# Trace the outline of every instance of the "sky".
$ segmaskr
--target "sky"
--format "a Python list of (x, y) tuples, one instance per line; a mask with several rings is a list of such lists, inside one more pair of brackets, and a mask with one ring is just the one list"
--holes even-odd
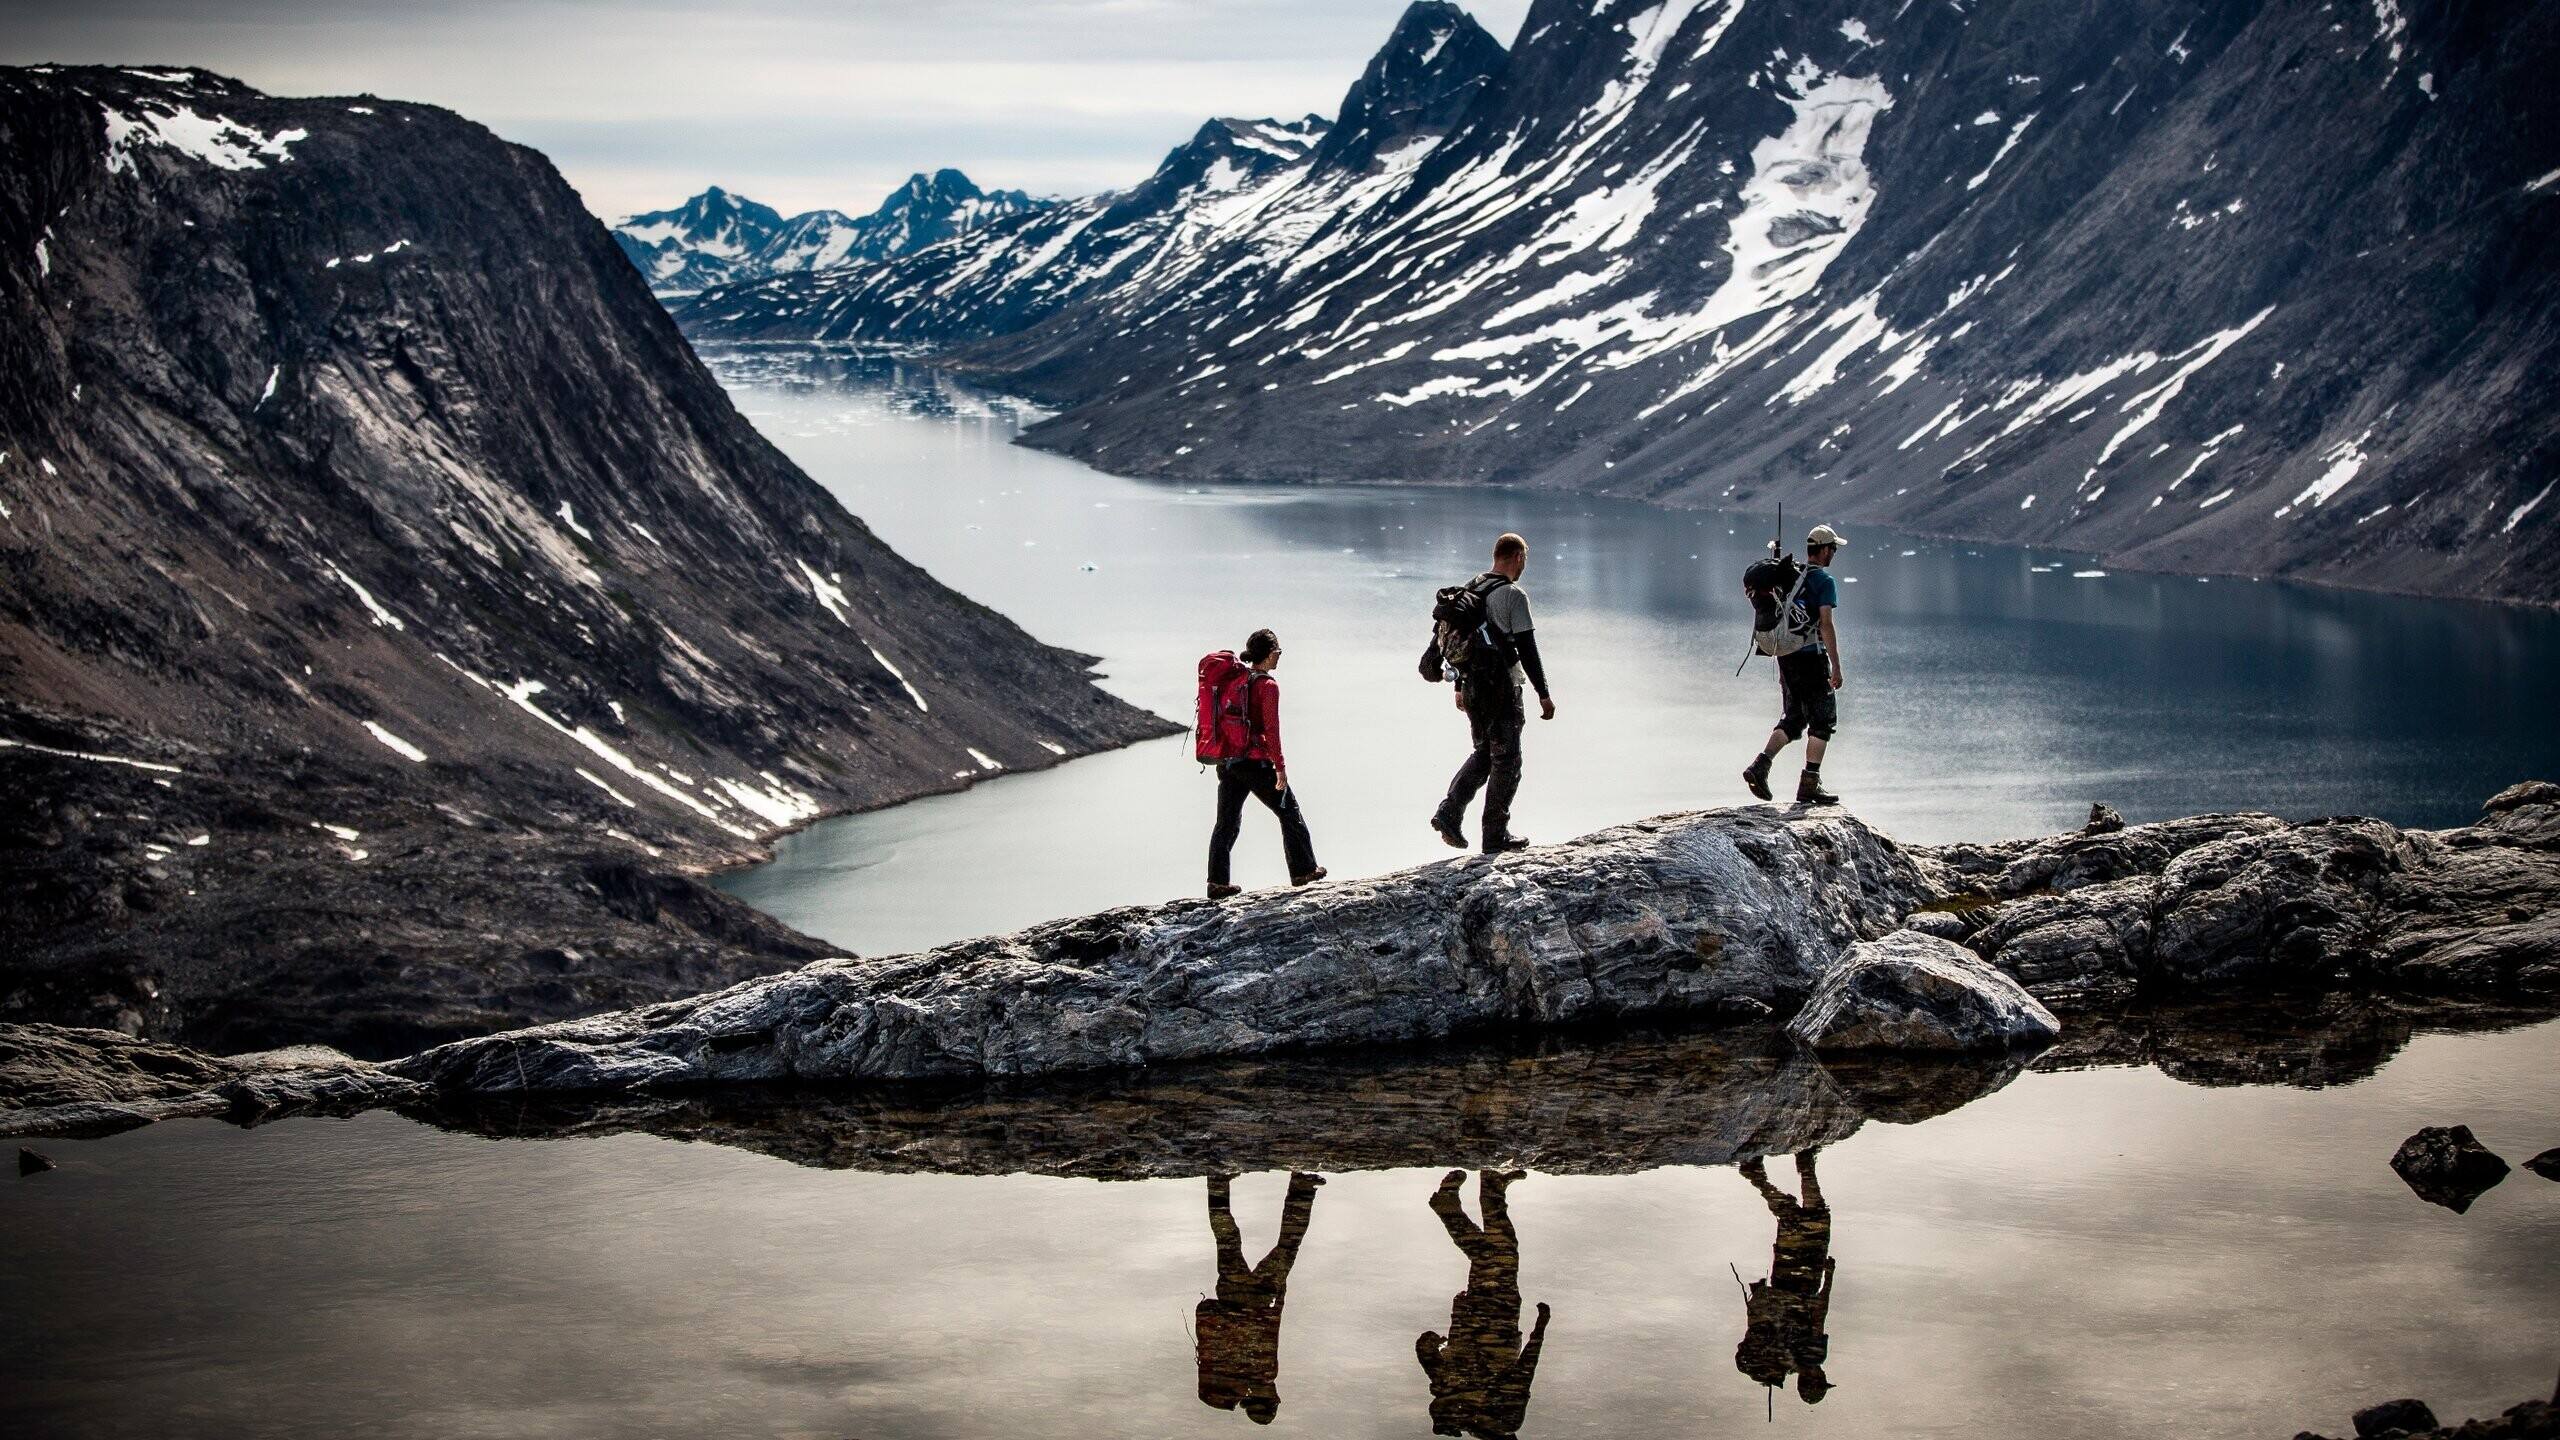
[[(122, 63), (205, 66), (277, 95), (372, 95), (444, 105), (549, 155), (600, 216), (667, 207), (713, 183), (790, 213), (819, 206), (865, 212), (913, 172), (954, 165), (985, 187), (1072, 195), (1133, 184), (1210, 115), (1329, 115), (1402, 12), (1407, 0), (762, 0), (730, 5), (633, 0), (0, 0), (0, 63)], [(1498, 40), (1512, 40), (1530, 0), (1461, 0)]]

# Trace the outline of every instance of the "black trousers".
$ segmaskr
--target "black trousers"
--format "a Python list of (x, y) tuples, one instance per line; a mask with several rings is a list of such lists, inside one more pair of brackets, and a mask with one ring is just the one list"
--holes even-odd
[(1522, 775), (1521, 742), (1526, 718), (1521, 690), (1504, 678), (1466, 684), (1463, 689), (1474, 749), (1453, 778), (1437, 817), (1458, 829), (1480, 788), (1483, 792), (1482, 837), (1488, 848), (1509, 834), (1510, 809)]
[(1801, 649), (1777, 660), (1782, 694), (1782, 715), (1777, 727), (1792, 741), (1809, 734), (1826, 742), (1835, 734), (1837, 719), (1837, 695), (1829, 686), (1828, 655), (1821, 650)]
[(1290, 878), (1294, 880), (1317, 869), (1311, 839), (1294, 791), (1279, 789), (1275, 767), (1265, 761), (1242, 760), (1220, 762), (1216, 819), (1209, 847), (1208, 882), (1219, 885), (1230, 884), (1231, 851), (1240, 831), (1246, 797), (1258, 799), (1278, 817)]

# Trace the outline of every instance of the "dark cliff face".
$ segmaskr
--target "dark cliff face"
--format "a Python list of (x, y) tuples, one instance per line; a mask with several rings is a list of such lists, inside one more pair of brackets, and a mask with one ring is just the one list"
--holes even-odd
[(1508, 57), (1410, 174), (1293, 231), (1270, 223), (1328, 182), (1311, 166), (1280, 177), (1202, 246), (1259, 262), (1114, 281), (1039, 326), (999, 325), (950, 358), (1071, 408), (1035, 439), (1119, 470), (1198, 477), (1491, 481), (1761, 509), (2091, 550), (2129, 567), (2298, 576), (2395, 590), (2560, 600), (2560, 559), (2537, 541), (2560, 514), (2554, 411), (2541, 398), (2560, 376), (2560, 121), (2544, 76), (2560, 53), (2560, 10), (2402, 3), (1898, 4), (1745, 0), (1541, 0)]
[(388, 101), (277, 100), (201, 72), (0, 70), (0, 660), (0, 772), (33, 802), (0, 824), (0, 920), (16, 932), (0, 1010), (227, 1039), (345, 1038), (334, 1017), (359, 1012), (433, 1033), (589, 1008), (603, 995), (674, 993), (812, 953), (812, 943), (673, 876), (752, 856), (778, 830), (828, 811), (882, 804), (1164, 729), (1092, 687), (1083, 666), (901, 560), (754, 432), (703, 368), (605, 232), (544, 160), (446, 112)]

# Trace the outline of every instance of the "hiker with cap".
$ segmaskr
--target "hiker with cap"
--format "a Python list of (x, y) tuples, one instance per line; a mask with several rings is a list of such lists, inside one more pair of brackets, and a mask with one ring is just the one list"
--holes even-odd
[(1759, 634), (1782, 636), (1776, 647), (1763, 640), (1763, 650), (1776, 655), (1783, 710), (1762, 751), (1741, 774), (1751, 794), (1764, 801), (1773, 798), (1768, 782), (1773, 759), (1794, 739), (1806, 737), (1806, 759), (1795, 797), (1798, 804), (1831, 806), (1839, 798), (1821, 787), (1821, 766), (1838, 721), (1836, 693), (1844, 683), (1834, 617), (1839, 589), (1828, 568), (1845, 539), (1828, 524), (1815, 526), (1807, 536), (1807, 564), (1795, 578), (1791, 594), (1780, 601), (1776, 626)]
[(1506, 532), (1494, 543), (1491, 568), (1465, 585), (1443, 588), (1435, 598), (1433, 638), (1422, 656), (1421, 672), (1427, 680), (1454, 680), (1456, 706), (1468, 716), (1473, 746), (1431, 819), (1432, 828), (1451, 848), (1467, 848), (1462, 822), (1480, 790), (1484, 797), (1480, 834), (1482, 852), (1492, 854), (1526, 848), (1528, 842), (1510, 831), (1510, 810), (1522, 775), (1521, 740), (1526, 721), (1521, 687), (1533, 685), (1540, 698), (1542, 719), (1553, 720), (1556, 710), (1534, 633), (1528, 597), (1518, 583), (1527, 563), (1527, 544), (1521, 536)]
[(1762, 1198), (1778, 1224), (1769, 1277), (1746, 1286), (1747, 1333), (1736, 1349), (1736, 1369), (1766, 1387), (1782, 1387), (1791, 1373), (1796, 1377), (1799, 1395), (1806, 1404), (1817, 1404), (1832, 1387), (1824, 1371), (1828, 1348), (1827, 1320), (1837, 1266), (1831, 1255), (1831, 1212), (1821, 1192), (1815, 1166), (1818, 1149), (1807, 1149), (1794, 1156), (1801, 1199), (1770, 1183), (1762, 1160), (1754, 1156), (1738, 1168)]
[(1277, 1389), (1280, 1331), (1289, 1275), (1310, 1225), (1316, 1188), (1325, 1183), (1321, 1176), (1300, 1172), (1289, 1176), (1277, 1241), (1259, 1264), (1247, 1266), (1241, 1232), (1231, 1209), (1231, 1176), (1208, 1176), (1209, 1217), (1217, 1252), (1216, 1294), (1197, 1303), (1195, 1322), (1199, 1398), (1211, 1408), (1243, 1411), (1255, 1424), (1270, 1425), (1281, 1402)]
[(1200, 763), (1215, 766), (1219, 779), (1215, 819), (1208, 854), (1207, 897), (1216, 901), (1238, 894), (1241, 888), (1231, 883), (1231, 852), (1241, 829), (1245, 799), (1257, 799), (1278, 817), (1291, 884), (1300, 887), (1325, 878), (1326, 870), (1316, 863), (1311, 838), (1290, 781), (1281, 742), (1278, 685), (1272, 675), (1283, 654), (1275, 633), (1268, 628), (1255, 631), (1241, 653), (1219, 650), (1199, 660), (1195, 756)]

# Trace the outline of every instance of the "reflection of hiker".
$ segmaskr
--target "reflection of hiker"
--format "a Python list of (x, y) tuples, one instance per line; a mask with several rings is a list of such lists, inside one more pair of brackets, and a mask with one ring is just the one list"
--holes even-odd
[(1468, 715), (1473, 747), (1431, 820), (1433, 828), (1452, 848), (1465, 848), (1463, 825), (1467, 809), (1482, 789), (1481, 848), (1487, 854), (1524, 848), (1529, 843), (1509, 831), (1510, 809), (1522, 775), (1521, 739), (1525, 724), (1522, 685), (1533, 685), (1540, 697), (1542, 718), (1553, 720), (1555, 708), (1533, 630), (1528, 598), (1518, 583), (1528, 561), (1526, 541), (1507, 532), (1494, 544), (1492, 568), (1466, 585), (1441, 591), (1434, 608), (1435, 638), (1424, 658), (1424, 674), (1437, 677), (1443, 666), (1456, 685), (1456, 703)]
[(1315, 862), (1310, 835), (1289, 780), (1281, 744), (1278, 685), (1271, 675), (1283, 653), (1272, 630), (1254, 631), (1241, 655), (1221, 650), (1204, 657), (1199, 664), (1197, 759), (1217, 766), (1219, 781), (1216, 817), (1209, 848), (1207, 895), (1213, 901), (1240, 893), (1230, 881), (1230, 858), (1247, 796), (1258, 799), (1278, 817), (1292, 885), (1302, 886), (1323, 878), (1327, 872)]
[(1830, 1258), (1831, 1218), (1815, 1173), (1816, 1149), (1795, 1156), (1802, 1201), (1772, 1185), (1759, 1158), (1743, 1162), (1740, 1173), (1756, 1188), (1778, 1222), (1769, 1278), (1748, 1286), (1746, 1335), (1735, 1351), (1736, 1368), (1762, 1385), (1782, 1387), (1789, 1373), (1796, 1373), (1801, 1400), (1817, 1404), (1831, 1387), (1823, 1372), (1828, 1342), (1826, 1327), (1836, 1262)]
[(1324, 1183), (1321, 1176), (1301, 1173), (1291, 1175), (1276, 1243), (1258, 1266), (1246, 1267), (1241, 1235), (1230, 1209), (1230, 1177), (1208, 1177), (1209, 1219), (1217, 1247), (1218, 1276), (1215, 1299), (1203, 1298), (1196, 1309), (1198, 1392), (1203, 1403), (1217, 1409), (1241, 1409), (1258, 1424), (1270, 1424), (1280, 1403), (1276, 1388), (1279, 1334), (1288, 1276), (1310, 1222), (1316, 1187)]
[(1519, 1323), (1519, 1244), (1507, 1212), (1506, 1189), (1520, 1172), (1479, 1172), (1480, 1227), (1467, 1218), (1460, 1197), (1465, 1172), (1450, 1171), (1429, 1203), (1470, 1263), (1466, 1289), (1453, 1298), (1449, 1334), (1426, 1332), (1418, 1337), (1415, 1350), (1432, 1388), (1431, 1416), (1435, 1435), (1471, 1435), (1483, 1440), (1510, 1440), (1522, 1426), (1550, 1312), (1543, 1302), (1524, 1346)]
[(1767, 782), (1774, 757), (1790, 742), (1807, 734), (1806, 761), (1795, 798), (1799, 804), (1836, 805), (1839, 797), (1821, 789), (1820, 769), (1837, 720), (1836, 692), (1844, 683), (1833, 616), (1839, 587), (1827, 568), (1844, 541), (1829, 525), (1819, 525), (1807, 535), (1807, 565), (1791, 583), (1791, 596), (1781, 598), (1777, 628), (1759, 633), (1764, 653), (1776, 655), (1782, 694), (1782, 715), (1760, 754), (1742, 773), (1747, 787), (1759, 800), (1773, 799)]

